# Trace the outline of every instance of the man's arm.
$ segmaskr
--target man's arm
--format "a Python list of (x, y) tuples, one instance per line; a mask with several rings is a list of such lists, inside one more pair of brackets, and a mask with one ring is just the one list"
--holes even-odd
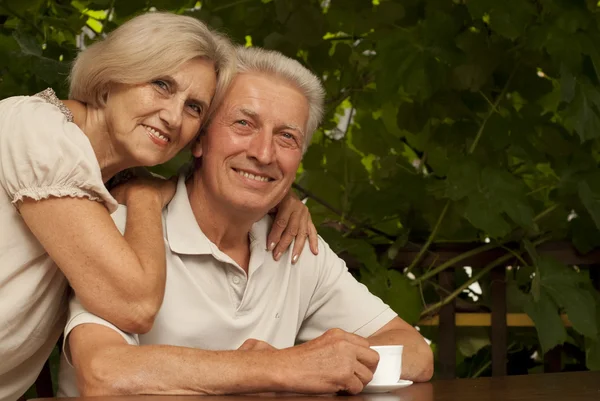
[(370, 345), (403, 345), (402, 366), (401, 378), (421, 382), (430, 380), (434, 371), (434, 362), (433, 353), (430, 347), (418, 331), (400, 318), (396, 317), (368, 338)]
[(264, 347), (243, 346), (241, 351), (211, 351), (182, 347), (162, 345), (129, 345), (117, 331), (102, 325), (89, 323), (76, 326), (68, 336), (71, 358), (77, 373), (78, 387), (82, 396), (145, 394), (221, 394), (266, 392), (333, 393), (340, 391), (358, 393), (370, 381), (378, 360), (378, 353), (368, 348), (368, 341), (358, 336), (338, 330), (331, 330), (315, 340), (298, 346), (280, 350)]

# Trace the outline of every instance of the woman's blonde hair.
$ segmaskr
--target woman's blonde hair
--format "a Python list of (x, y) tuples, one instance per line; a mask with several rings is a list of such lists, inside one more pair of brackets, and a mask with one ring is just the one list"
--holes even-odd
[(325, 91), (318, 77), (305, 67), (295, 60), (285, 56), (279, 52), (255, 47), (244, 47), (240, 46), (236, 48), (237, 64), (237, 73), (262, 73), (283, 79), (299, 89), (307, 99), (309, 107), (309, 113), (306, 130), (306, 139), (304, 149), (305, 151), (310, 144), (313, 134), (321, 123), (324, 112), (324, 101)]
[(182, 65), (188, 61), (201, 56), (214, 62), (217, 76), (217, 85), (209, 113), (218, 105), (235, 72), (235, 57), (232, 44), (225, 36), (210, 29), (202, 22), (192, 17), (162, 12), (152, 12), (135, 17), (108, 34), (105, 38), (94, 43), (78, 55), (73, 64), (70, 75), (70, 89), (69, 98), (80, 101), (94, 107), (103, 107), (111, 84), (137, 84), (147, 82), (159, 77), (172, 74)]

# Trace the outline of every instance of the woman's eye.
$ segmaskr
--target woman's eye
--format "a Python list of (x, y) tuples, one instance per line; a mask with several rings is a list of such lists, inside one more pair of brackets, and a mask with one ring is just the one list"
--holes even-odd
[(202, 112), (202, 107), (196, 104), (191, 104), (188, 106), (198, 114), (201, 114)]
[(154, 85), (164, 90), (168, 91), (169, 87), (167, 83), (164, 81), (160, 80), (156, 80), (152, 82)]

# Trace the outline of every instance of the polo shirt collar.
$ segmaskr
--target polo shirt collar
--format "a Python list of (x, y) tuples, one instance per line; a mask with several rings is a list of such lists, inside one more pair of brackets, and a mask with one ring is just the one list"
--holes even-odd
[(185, 174), (181, 174), (178, 180), (176, 192), (173, 198), (167, 207), (166, 225), (167, 239), (171, 250), (176, 253), (194, 255), (211, 254), (212, 250), (210, 245), (210, 241), (202, 231), (198, 225), (190, 203), (185, 182)]
[[(198, 225), (190, 203), (185, 182), (186, 174), (180, 174), (178, 181), (175, 195), (167, 207), (166, 224), (167, 239), (171, 252), (189, 255), (220, 254), (227, 259), (231, 259), (223, 253), (207, 238)], [(266, 246), (266, 239), (273, 220), (268, 215), (253, 224), (250, 233), (250, 244), (251, 256), (249, 270), (250, 274), (262, 265), (267, 255)]]

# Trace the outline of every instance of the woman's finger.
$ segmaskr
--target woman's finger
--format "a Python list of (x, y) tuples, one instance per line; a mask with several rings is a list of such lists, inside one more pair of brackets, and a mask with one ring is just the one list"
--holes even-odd
[(273, 224), (267, 238), (267, 251), (273, 251), (278, 243), (280, 242), (283, 233), (288, 225), (288, 223), (291, 213), (291, 209), (284, 207), (280, 205), (276, 216)]
[(274, 254), (274, 259), (278, 261), (285, 250), (287, 250), (293, 240), (297, 238), (299, 231), (302, 219), (301, 217), (302, 213), (294, 212), (290, 216), (287, 222), (287, 226), (281, 236), (279, 241), (276, 246), (273, 252)]
[(309, 244), (311, 251), (314, 255), (318, 255), (318, 234), (309, 212), (308, 217), (308, 236)]
[(298, 260), (301, 254), (307, 239), (309, 235), (309, 226), (310, 218), (309, 213), (306, 208), (305, 211), (300, 214), (299, 225), (298, 233), (295, 238), (292, 254), (292, 264), (295, 264)]

